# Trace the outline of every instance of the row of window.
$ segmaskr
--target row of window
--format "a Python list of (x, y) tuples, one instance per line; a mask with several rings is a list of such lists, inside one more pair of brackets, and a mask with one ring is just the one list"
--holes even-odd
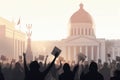
[(93, 29), (91, 28), (72, 28), (71, 31), (71, 35), (93, 35)]

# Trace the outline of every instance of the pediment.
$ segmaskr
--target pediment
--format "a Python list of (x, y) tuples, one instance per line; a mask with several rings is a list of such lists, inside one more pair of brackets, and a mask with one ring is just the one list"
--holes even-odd
[(95, 38), (83, 37), (76, 37), (74, 38), (70, 38), (66, 39), (65, 44), (70, 44), (83, 45), (95, 45), (99, 44), (99, 41)]

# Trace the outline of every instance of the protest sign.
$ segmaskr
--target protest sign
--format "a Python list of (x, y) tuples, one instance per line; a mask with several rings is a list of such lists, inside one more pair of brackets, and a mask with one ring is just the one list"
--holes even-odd
[(51, 54), (57, 57), (58, 57), (61, 52), (61, 50), (57, 47), (55, 46)]
[(39, 55), (39, 60), (44, 60), (44, 55)]
[(1, 59), (2, 61), (6, 61), (6, 56), (2, 55), (1, 54)]
[(83, 62), (86, 58), (86, 56), (84, 54), (80, 53), (78, 55), (78, 61), (82, 61)]

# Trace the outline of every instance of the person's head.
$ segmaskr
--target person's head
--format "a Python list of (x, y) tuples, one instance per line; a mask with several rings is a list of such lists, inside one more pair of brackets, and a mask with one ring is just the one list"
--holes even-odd
[(65, 72), (70, 71), (70, 67), (68, 63), (65, 63), (63, 66), (64, 73)]
[(101, 64), (102, 63), (101, 59), (98, 59), (98, 63)]
[(120, 70), (120, 63), (117, 63), (116, 65), (116, 69), (119, 70)]
[(15, 68), (20, 68), (21, 66), (19, 62), (16, 62), (15, 64)]
[(38, 70), (39, 70), (40, 66), (37, 61), (32, 61), (29, 66), (31, 71)]
[(90, 63), (89, 70), (92, 71), (97, 71), (98, 69), (97, 63), (93, 61)]
[(39, 64), (42, 68), (43, 64), (42, 61), (41, 63), (40, 61)]
[(115, 77), (119, 77), (120, 75), (120, 71), (119, 70), (115, 70), (114, 73), (114, 74)]
[(103, 66), (105, 67), (108, 67), (108, 63), (106, 62), (105, 61)]

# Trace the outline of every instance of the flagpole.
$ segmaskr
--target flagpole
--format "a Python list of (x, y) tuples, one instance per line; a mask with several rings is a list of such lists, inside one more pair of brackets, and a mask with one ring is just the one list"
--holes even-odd
[(21, 17), (20, 16), (17, 24), (19, 27), (19, 31), (21, 31), (21, 19), (20, 21)]

